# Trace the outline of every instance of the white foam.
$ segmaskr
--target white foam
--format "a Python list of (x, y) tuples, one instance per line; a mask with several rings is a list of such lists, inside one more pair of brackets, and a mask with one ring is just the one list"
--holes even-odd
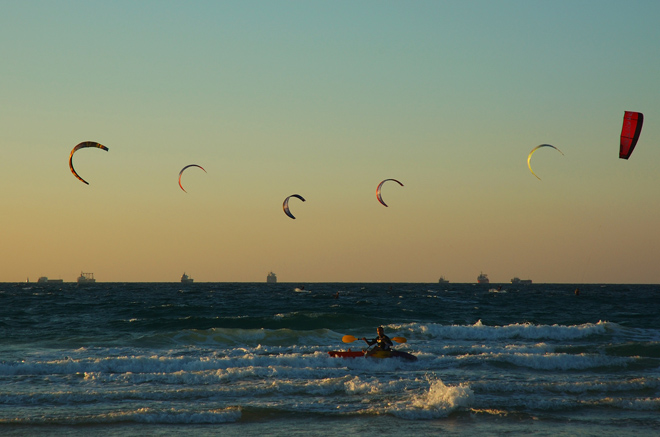
[[(244, 345), (248, 346), (263, 345), (279, 346), (296, 345), (314, 345), (325, 344), (341, 339), (342, 336), (328, 329), (305, 330), (301, 331), (284, 328), (275, 330), (265, 329), (213, 328), (205, 330), (185, 330), (172, 334), (172, 339), (180, 344), (191, 345), (209, 346)], [(274, 317), (286, 317), (286, 315), (279, 314)]]
[(484, 380), (471, 382), (471, 386), (480, 393), (487, 394), (504, 394), (515, 393), (533, 394), (541, 392), (547, 393), (564, 394), (572, 396), (581, 395), (593, 395), (623, 393), (635, 391), (647, 391), (660, 389), (660, 381), (656, 378), (645, 378), (641, 377), (628, 380), (603, 380), (599, 379), (564, 382), (558, 382), (551, 378), (546, 381), (536, 379), (532, 381), (517, 381), (513, 380), (501, 381)]
[(68, 425), (85, 424), (98, 424), (122, 422), (130, 422), (160, 424), (208, 424), (231, 423), (239, 421), (242, 415), (241, 409), (237, 407), (228, 407), (230, 408), (200, 410), (173, 408), (162, 409), (154, 408), (141, 408), (105, 413), (80, 414), (74, 409), (57, 409), (43, 408), (38, 415), (30, 414), (18, 415), (8, 420), (0, 420), (0, 424), (64, 424)]
[(391, 325), (390, 329), (398, 331), (407, 331), (410, 338), (419, 337), (426, 339), (442, 338), (454, 340), (479, 340), (483, 341), (509, 339), (544, 340), (572, 340), (586, 338), (590, 336), (607, 334), (608, 330), (617, 329), (618, 325), (613, 323), (600, 321), (596, 324), (590, 323), (569, 326), (563, 325), (538, 325), (530, 323), (519, 323), (501, 326), (487, 326), (480, 320), (472, 325), (453, 325), (449, 326), (437, 324), (419, 324)]
[(427, 391), (423, 393), (413, 395), (408, 399), (396, 403), (390, 408), (390, 413), (398, 417), (412, 420), (427, 419), (435, 419), (448, 416), (452, 412), (460, 408), (468, 408), (473, 401), (474, 393), (467, 385), (451, 386), (447, 386), (440, 379), (429, 381), (430, 384)]
[[(601, 355), (591, 354), (584, 354), (574, 355), (562, 353), (548, 353), (540, 354), (518, 353), (509, 353), (505, 354), (497, 353), (490, 353), (476, 357), (480, 361), (499, 361), (504, 362), (518, 366), (530, 368), (538, 370), (582, 370), (609, 366), (624, 367), (628, 364), (634, 362), (633, 358), (610, 357)], [(475, 356), (470, 356), (466, 359), (475, 359)]]
[(167, 410), (160, 410), (149, 408), (143, 408), (134, 412), (128, 413), (120, 413), (124, 420), (129, 419), (137, 422), (150, 423), (183, 424), (212, 424), (236, 422), (241, 418), (242, 414), (240, 408), (236, 408), (218, 409), (202, 411), (169, 409)]
[(660, 411), (660, 398), (654, 398), (626, 399), (624, 398), (607, 398), (597, 401), (597, 405), (600, 406), (604, 405), (611, 406), (626, 410), (647, 411)]

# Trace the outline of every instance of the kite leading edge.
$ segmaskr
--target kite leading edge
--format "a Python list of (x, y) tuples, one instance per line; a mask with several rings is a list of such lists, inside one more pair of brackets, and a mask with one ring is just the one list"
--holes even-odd
[(88, 185), (90, 184), (82, 178), (78, 174), (74, 168), (72, 160), (75, 152), (80, 149), (85, 148), (99, 148), (108, 152), (108, 148), (99, 143), (90, 141), (86, 141), (80, 143), (73, 148), (70, 153), (69, 160), (69, 165), (70, 169), (74, 176), (84, 183)]

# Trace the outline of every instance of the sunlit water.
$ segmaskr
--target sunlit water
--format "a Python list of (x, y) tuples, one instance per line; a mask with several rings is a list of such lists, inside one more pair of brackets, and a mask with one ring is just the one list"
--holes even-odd
[[(153, 284), (99, 283), (82, 289), (74, 285), (0, 284), (0, 431), (3, 435), (46, 434), (178, 435), (182, 433), (236, 435), (368, 435), (473, 434), (600, 435), (657, 435), (660, 430), (660, 285), (580, 285), (580, 296), (574, 295), (575, 285), (511, 285), (435, 284), (251, 284), (247, 283)], [(331, 358), (327, 351), (365, 348), (364, 342), (342, 343), (342, 335), (374, 338), (377, 325), (384, 325), (387, 334), (408, 339), (395, 347), (418, 356), (416, 363), (399, 359)]]

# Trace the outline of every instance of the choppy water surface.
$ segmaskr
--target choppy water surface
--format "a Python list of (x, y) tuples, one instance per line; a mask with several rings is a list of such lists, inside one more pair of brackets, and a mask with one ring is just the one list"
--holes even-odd
[[(296, 284), (141, 284), (100, 283), (81, 289), (74, 285), (0, 284), (0, 434), (179, 434), (187, 431), (202, 434), (378, 435), (441, 433), (449, 435), (514, 433), (584, 435), (657, 434), (660, 430), (660, 286), (641, 285), (580, 285), (580, 296), (574, 295), (575, 285), (547, 284), (490, 286), (467, 284)], [(387, 334), (408, 339), (396, 348), (417, 355), (418, 361), (330, 358), (328, 350), (362, 349), (365, 342), (341, 343), (342, 335), (374, 338), (377, 325), (384, 325)]]

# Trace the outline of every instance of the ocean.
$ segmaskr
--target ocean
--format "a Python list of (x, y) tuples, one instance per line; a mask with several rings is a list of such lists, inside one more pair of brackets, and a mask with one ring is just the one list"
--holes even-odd
[[(591, 436), (658, 435), (660, 431), (660, 285), (548, 284), (515, 285), (511, 284), (253, 283), (98, 283), (85, 287), (69, 284), (0, 284), (0, 435), (182, 435), (366, 435), (578, 435)], [(406, 343), (395, 343), (395, 348), (418, 356), (418, 360), (329, 357), (328, 350), (360, 350), (367, 345), (361, 340), (348, 344), (341, 342), (344, 335), (373, 338), (381, 324), (389, 337), (405, 337)]]

